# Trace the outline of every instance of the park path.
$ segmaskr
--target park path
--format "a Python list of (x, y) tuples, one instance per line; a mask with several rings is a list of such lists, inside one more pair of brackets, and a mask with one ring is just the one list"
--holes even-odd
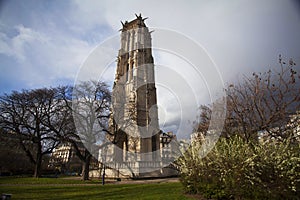
[[(120, 181), (115, 180), (113, 179), (109, 179), (105, 180), (105, 184), (111, 185), (118, 184), (147, 184), (162, 183), (166, 183), (179, 182), (179, 178), (161, 178), (157, 179), (143, 179), (135, 180), (127, 179), (123, 179)], [(0, 186), (93, 186), (102, 185), (102, 183), (98, 182), (100, 183), (77, 183), (71, 184), (65, 183), (67, 184), (61, 183), (55, 184), (28, 184), (16, 183), (4, 184), (0, 184)]]
[(166, 183), (179, 182), (179, 178), (159, 178), (157, 179), (147, 179), (131, 180), (130, 179), (126, 180), (127, 179), (120, 181), (114, 181), (116, 182), (112, 184), (143, 184), (160, 183)]

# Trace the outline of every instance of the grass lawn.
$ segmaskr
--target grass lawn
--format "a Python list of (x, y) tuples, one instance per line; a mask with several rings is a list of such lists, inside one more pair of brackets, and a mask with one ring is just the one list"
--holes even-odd
[[(140, 184), (132, 184), (102, 185), (98, 182), (85, 182), (88, 183), (96, 183), (92, 185), (91, 184), (85, 185), (83, 181), (77, 180), (68, 180), (59, 178), (55, 179), (39, 178), (41, 179), (25, 178), (0, 178), (0, 193), (7, 193), (12, 194), (12, 199), (62, 199), (92, 199), (128, 199), (132, 200), (137, 199), (176, 199), (191, 199), (184, 195), (181, 183), (162, 183)], [(73, 184), (75, 185), (68, 185)]]
[(3, 184), (44, 184), (87, 184), (85, 183), (92, 184), (98, 184), (102, 182), (99, 180), (91, 180), (85, 181), (78, 179), (59, 178), (40, 178), (22, 177), (23, 178), (17, 177), (0, 177), (0, 185)]

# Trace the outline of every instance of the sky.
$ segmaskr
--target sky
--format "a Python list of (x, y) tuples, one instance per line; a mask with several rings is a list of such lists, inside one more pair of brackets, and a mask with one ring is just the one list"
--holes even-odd
[[(155, 41), (155, 30), (160, 29), (170, 30), (186, 37), (203, 48), (218, 70), (221, 78), (225, 85), (241, 79), (244, 75), (249, 76), (254, 72), (264, 71), (278, 67), (278, 55), (281, 54), (285, 59), (293, 58), (296, 63), (300, 63), (300, 3), (296, 0), (233, 0), (229, 1), (217, 0), (168, 0), (162, 1), (154, 0), (142, 1), (130, 0), (124, 1), (109, 0), (105, 1), (57, 0), (1, 0), (0, 8), (0, 95), (16, 90), (55, 86), (74, 83), (83, 64), (89, 57), (93, 50), (111, 37), (118, 37), (121, 26), (120, 21), (133, 20), (136, 13), (148, 18), (145, 22), (150, 29), (154, 31), (152, 39)], [(192, 113), (190, 117), (184, 120), (187, 128), (197, 113), (193, 103), (188, 106), (188, 98), (183, 100), (178, 93), (187, 89), (178, 85), (176, 93), (161, 84), (158, 88), (158, 100), (161, 125), (165, 123), (165, 130), (175, 130), (182, 119), (182, 113)], [(158, 82), (169, 84), (176, 82), (181, 78), (187, 81), (188, 77), (178, 73), (183, 73), (188, 65), (182, 59), (169, 53), (159, 51), (154, 53), (155, 64), (161, 71), (157, 70), (156, 75)], [(197, 104), (208, 104), (212, 98), (206, 84), (209, 79), (205, 74), (195, 92)], [(108, 70), (108, 80), (112, 81), (114, 74), (114, 67), (113, 70)], [(170, 75), (170, 71), (162, 71), (171, 68), (176, 69), (177, 75)], [(181, 95), (189, 97), (184, 91)], [(164, 83), (162, 79), (170, 80)], [(186, 128), (186, 132), (191, 131)]]

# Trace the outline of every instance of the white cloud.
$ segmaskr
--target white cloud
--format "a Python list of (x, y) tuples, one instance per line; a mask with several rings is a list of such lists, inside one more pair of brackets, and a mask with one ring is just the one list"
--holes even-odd
[(17, 58), (20, 62), (24, 61), (26, 59), (25, 50), (25, 46), (36, 42), (43, 41), (44, 39), (40, 34), (36, 32), (29, 28), (25, 28), (23, 25), (19, 25), (14, 27), (14, 28), (17, 32), (16, 36), (12, 38), (9, 38), (5, 33), (1, 32), (0, 35), (0, 39), (1, 45), (0, 52), (3, 54)]
[(6, 34), (5, 34), (1, 32), (0, 33), (0, 53), (3, 54), (8, 55), (6, 56), (10, 56), (14, 53), (13, 52), (11, 48), (11, 45), (9, 43), (9, 39)]
[(14, 58), (18, 61), (19, 65), (17, 66), (13, 66), (13, 70), (20, 75), (19, 79), (26, 82), (28, 87), (37, 87), (39, 86), (55, 84), (58, 79), (74, 79), (80, 65), (93, 47), (83, 40), (81, 40), (74, 38), (68, 38), (64, 35), (51, 36), (37, 31), (23, 25), (19, 25), (13, 28), (18, 33), (10, 39), (3, 31), (0, 35), (1, 53)]

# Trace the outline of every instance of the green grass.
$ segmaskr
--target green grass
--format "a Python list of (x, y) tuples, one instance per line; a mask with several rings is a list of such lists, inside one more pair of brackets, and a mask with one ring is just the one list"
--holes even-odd
[[(96, 185), (84, 184), (76, 185), (76, 183), (83, 182), (79, 180), (53, 179), (57, 182), (47, 179), (33, 180), (20, 178), (19, 184), (16, 184), (18, 181), (10, 178), (1, 179), (0, 186), (0, 193), (5, 193), (12, 194), (12, 199), (40, 199), (44, 200), (49, 199), (70, 199), (74, 200), (85, 199), (89, 200), (100, 199), (108, 200), (119, 199), (128, 199), (132, 200), (141, 199), (161, 199), (165, 200), (172, 199), (190, 199), (183, 194), (183, 188), (181, 183), (162, 183), (140, 184), (126, 184), (108, 185), (94, 184)], [(72, 184), (75, 183), (75, 185), (66, 185), (67, 184)], [(70, 181), (75, 181), (72, 183), (68, 182)], [(47, 186), (47, 183), (52, 184)]]
[(93, 184), (99, 183), (102, 181), (98, 180), (91, 180), (85, 181), (78, 179), (59, 178), (41, 178), (23, 177), (0, 177), (0, 184), (86, 184), (84, 183)]

